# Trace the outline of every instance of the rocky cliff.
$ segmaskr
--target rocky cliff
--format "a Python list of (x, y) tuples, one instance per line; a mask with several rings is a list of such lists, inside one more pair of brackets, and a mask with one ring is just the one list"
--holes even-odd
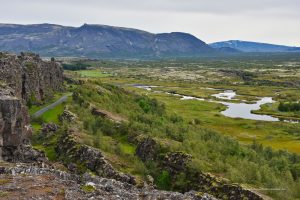
[[(25, 104), (34, 101), (41, 101), (45, 98), (51, 95), (53, 91), (61, 89), (63, 81), (62, 71), (61, 67), (52, 60), (51, 62), (46, 62), (41, 60), (38, 55), (32, 54), (26, 54), (22, 53), (20, 56), (9, 54), (0, 53), (0, 158), (9, 161), (24, 161), (25, 157), (36, 160), (39, 154), (31, 149), (29, 143), (29, 139), (31, 135), (31, 131), (28, 112)], [(21, 152), (25, 150), (26, 152)]]
[(28, 53), (22, 53), (18, 56), (14, 54), (10, 54), (0, 53), (0, 80), (6, 82), (7, 85), (14, 89), (16, 97), (25, 100), (26, 102), (31, 101), (43, 101), (46, 97), (51, 95), (53, 91), (61, 90), (63, 81), (63, 75), (61, 66), (52, 59), (52, 61), (48, 62), (42, 60), (39, 55)]
[(29, 118), (26, 107), (22, 104), (22, 100), (18, 99), (14, 94), (13, 90), (10, 88), (1, 86), (0, 91), (0, 159), (2, 154), (3, 159), (8, 160), (11, 155), (19, 144), (23, 143), (25, 139), (30, 137), (31, 131), (29, 127)]

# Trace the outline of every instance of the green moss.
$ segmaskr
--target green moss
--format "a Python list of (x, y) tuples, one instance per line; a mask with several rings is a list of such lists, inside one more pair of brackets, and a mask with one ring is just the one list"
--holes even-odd
[(6, 86), (6, 83), (4, 81), (0, 80), (0, 88), (2, 88)]
[(4, 191), (0, 191), (0, 197), (5, 197), (9, 196), (9, 192)]
[(96, 189), (94, 186), (90, 185), (83, 185), (81, 188), (84, 192), (89, 193), (91, 193), (95, 191)]
[(0, 185), (4, 185), (12, 181), (8, 179), (0, 179)]

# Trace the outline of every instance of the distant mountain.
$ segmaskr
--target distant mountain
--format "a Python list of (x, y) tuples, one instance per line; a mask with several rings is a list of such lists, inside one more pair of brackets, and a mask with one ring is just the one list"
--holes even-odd
[(9, 24), (0, 24), (0, 51), (7, 51), (14, 52), (29, 51), (41, 54), (43, 56), (80, 56), (93, 58), (110, 57), (153, 57), (176, 56), (199, 56), (214, 53), (218, 51), (211, 47), (204, 42), (190, 34), (177, 32), (159, 34), (155, 34), (135, 29), (117, 27), (101, 25), (91, 25), (85, 24), (80, 27), (72, 27), (50, 24), (21, 25)]
[(243, 52), (239, 50), (234, 48), (228, 47), (222, 47), (218, 48), (214, 48), (216, 49), (220, 52), (227, 53), (239, 53)]
[(300, 48), (298, 47), (293, 47), (281, 45), (277, 45), (264, 43), (253, 42), (236, 40), (230, 40), (228, 41), (218, 42), (210, 44), (211, 47), (219, 49), (220, 48), (231, 48), (236, 49), (243, 52), (300, 52)]

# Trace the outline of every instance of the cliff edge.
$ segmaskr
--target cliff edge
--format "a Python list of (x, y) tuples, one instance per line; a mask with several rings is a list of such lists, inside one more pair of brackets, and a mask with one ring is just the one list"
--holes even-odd
[[(2, 159), (8, 161), (24, 161), (27, 159), (37, 159), (39, 153), (32, 150), (30, 144), (31, 128), (29, 122), (29, 115), (26, 105), (27, 103), (43, 101), (46, 97), (52, 95), (53, 91), (61, 90), (63, 85), (63, 71), (60, 65), (53, 60), (48, 62), (44, 61), (36, 54), (22, 53), (18, 56), (14, 54), (0, 53), (0, 160)], [(25, 149), (27, 150), (22, 153)]]

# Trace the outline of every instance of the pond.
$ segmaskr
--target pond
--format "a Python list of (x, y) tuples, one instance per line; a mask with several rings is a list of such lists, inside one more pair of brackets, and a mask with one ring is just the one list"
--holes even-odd
[[(265, 97), (261, 98), (257, 97), (258, 100), (254, 103), (250, 104), (246, 103), (229, 102), (223, 101), (221, 100), (236, 100), (233, 98), (237, 95), (235, 91), (231, 90), (225, 90), (225, 91), (215, 94), (211, 95), (214, 97), (220, 100), (206, 99), (184, 95), (176, 93), (165, 92), (167, 94), (180, 97), (180, 100), (192, 100), (207, 101), (211, 102), (220, 103), (226, 106), (228, 108), (220, 113), (224, 115), (224, 116), (232, 118), (238, 118), (254, 120), (269, 121), (283, 121), (293, 123), (299, 123), (299, 121), (297, 120), (287, 120), (274, 117), (273, 117), (269, 115), (264, 115), (254, 114), (250, 111), (254, 111), (259, 110), (261, 105), (269, 103), (274, 103), (275, 101), (271, 98), (273, 97)], [(132, 86), (150, 91), (154, 88), (159, 87), (157, 86), (153, 86), (138, 84), (134, 84), (136, 85), (132, 85)], [(156, 90), (155, 92), (163, 92), (163, 91)]]
[(240, 103), (220, 102), (221, 103), (226, 106), (227, 106), (227, 109), (226, 110), (221, 112), (222, 115), (233, 118), (239, 118), (255, 120), (270, 121), (280, 121), (279, 118), (276, 118), (268, 115), (264, 115), (254, 114), (250, 112), (252, 111), (259, 110), (261, 105), (268, 103), (272, 103), (274, 102), (271, 97), (263, 97), (263, 98), (259, 100), (255, 103), (254, 104)]

